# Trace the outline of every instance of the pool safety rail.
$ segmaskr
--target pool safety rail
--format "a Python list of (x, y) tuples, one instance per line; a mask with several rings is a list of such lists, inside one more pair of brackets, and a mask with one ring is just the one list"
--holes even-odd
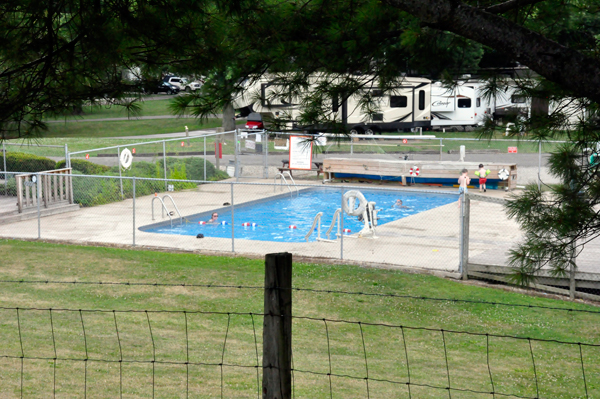
[[(312, 225), (309, 231), (305, 237), (306, 242), (308, 242), (310, 237), (313, 233), (316, 227), (317, 231), (317, 236), (316, 240), (322, 242), (326, 242), (335, 243), (337, 239), (341, 237), (341, 222), (342, 218), (341, 213), (343, 209), (339, 208), (334, 212), (333, 218), (329, 227), (325, 234), (327, 238), (321, 238), (321, 227), (323, 212), (317, 213), (315, 217)], [(332, 240), (330, 237), (332, 231), (336, 225), (337, 223), (337, 229), (336, 238)]]
[(276, 183), (278, 178), (279, 180), (280, 178), (280, 186), (281, 188), (284, 182), (290, 192), (291, 195), (293, 195), (293, 192), (290, 185), (287, 181), (287, 180), (285, 176), (287, 175), (291, 181), (291, 182), (295, 189), (297, 196), (299, 193), (298, 188), (292, 176), (289, 172), (285, 171), (277, 173), (274, 179), (274, 183)]
[(173, 227), (173, 221), (172, 217), (174, 212), (168, 210), (164, 201), (166, 197), (170, 199), (178, 215), (180, 220), (180, 224), (183, 224), (183, 218), (173, 199), (170, 195), (166, 194), (162, 198), (155, 194), (155, 196), (152, 200), (152, 220), (155, 220), (154, 211), (154, 201), (157, 200), (161, 203), (161, 214), (163, 219), (166, 213), (170, 220), (171, 227)]

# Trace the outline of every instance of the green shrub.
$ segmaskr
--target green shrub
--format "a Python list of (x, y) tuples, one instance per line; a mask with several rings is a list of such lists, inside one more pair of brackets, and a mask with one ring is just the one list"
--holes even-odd
[[(71, 159), (71, 167), (75, 170), (79, 171), (81, 174), (90, 175), (105, 175), (111, 168), (107, 166), (94, 163), (86, 160), (78, 159)], [(66, 163), (64, 159), (56, 163), (56, 169), (61, 169), (66, 167)]]
[[(121, 182), (117, 179), (97, 177), (81, 178), (73, 177), (74, 201), (86, 207), (111, 203), (127, 198), (132, 198), (133, 194), (132, 179), (122, 179), (123, 190), (121, 196)], [(175, 190), (191, 189), (196, 187), (196, 183), (186, 182), (176, 182), (172, 180), (204, 180), (204, 160), (199, 158), (167, 158), (167, 179), (173, 179), (167, 184), (172, 184)], [(164, 175), (163, 160), (155, 162), (134, 161), (130, 169), (122, 172), (124, 176), (144, 178), (157, 178), (162, 179)], [(98, 165), (85, 161), (76, 164), (72, 160), (73, 174), (89, 174), (98, 170), (94, 166), (100, 166), (103, 176), (118, 176), (120, 165), (109, 168)], [(161, 180), (136, 180), (136, 196), (150, 195), (157, 192), (165, 192), (165, 182)], [(220, 180), (229, 177), (226, 173), (216, 169), (212, 163), (207, 162), (207, 180)], [(79, 167), (86, 169), (77, 172)]]
[[(56, 162), (51, 159), (31, 154), (18, 152), (6, 152), (6, 163), (7, 171), (12, 172), (40, 172), (55, 169)], [(3, 170), (4, 161), (4, 157), (0, 155), (0, 170)]]

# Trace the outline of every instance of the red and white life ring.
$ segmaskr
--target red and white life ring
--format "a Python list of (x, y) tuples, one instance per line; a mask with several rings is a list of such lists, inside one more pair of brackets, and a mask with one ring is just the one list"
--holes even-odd
[(419, 167), (415, 166), (412, 166), (414, 167), (410, 168), (409, 172), (411, 176), (419, 176), (420, 172), (420, 171)]
[(298, 227), (295, 225), (289, 225), (289, 229), (295, 229)]
[(351, 229), (343, 229), (343, 232), (346, 233), (351, 233)]

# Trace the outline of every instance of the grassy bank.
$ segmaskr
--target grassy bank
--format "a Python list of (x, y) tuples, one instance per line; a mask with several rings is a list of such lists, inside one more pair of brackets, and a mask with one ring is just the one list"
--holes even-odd
[[(51, 396), (55, 377), (58, 396), (83, 396), (84, 390), (98, 397), (129, 397), (150, 396), (155, 389), (157, 397), (201, 397), (257, 397), (257, 362), (261, 365), (263, 290), (236, 286), (260, 287), (264, 281), (263, 261), (241, 259), (0, 240), (1, 279), (146, 283), (150, 285), (48, 284), (2, 283), (3, 305), (0, 327), (0, 357), (0, 368), (2, 392), (11, 397), (20, 396), (21, 353), (25, 355), (23, 376), (25, 396)], [(381, 294), (372, 296), (294, 290), (293, 350), (294, 386), (296, 398), (330, 398), (330, 388), (334, 397), (367, 397), (366, 368), (370, 398), (408, 397), (409, 386), (413, 398), (446, 398), (448, 381), (452, 388), (491, 392), (493, 382), (495, 392), (531, 397), (575, 398), (600, 395), (599, 350), (594, 347), (577, 345), (565, 345), (539, 339), (600, 344), (598, 314), (531, 308), (526, 306), (570, 307), (598, 312), (594, 307), (458, 283), (430, 276), (355, 267), (294, 263), (293, 287)], [(452, 397), (479, 398), (492, 395), (452, 391)], [(484, 301), (527, 305), (523, 307), (492, 305), (452, 300)], [(454, 299), (431, 300), (391, 297), (384, 294)], [(214, 284), (231, 286), (227, 288), (193, 287), (189, 284)], [(585, 364), (586, 387), (582, 378), (581, 361)], [(363, 323), (359, 325), (337, 322), (332, 319)], [(485, 335), (457, 334), (451, 330)], [(508, 336), (534, 339), (516, 340)], [(91, 361), (66, 360), (87, 358)]]

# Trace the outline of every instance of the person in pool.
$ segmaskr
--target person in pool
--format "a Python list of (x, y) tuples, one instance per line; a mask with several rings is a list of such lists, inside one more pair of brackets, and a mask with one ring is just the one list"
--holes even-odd
[(403, 200), (397, 199), (399, 200), (396, 200), (395, 204), (392, 205), (392, 208), (398, 208), (407, 209), (410, 207), (403, 205)]
[(217, 223), (218, 221), (218, 213), (214, 212), (212, 215), (211, 219), (206, 223)]

